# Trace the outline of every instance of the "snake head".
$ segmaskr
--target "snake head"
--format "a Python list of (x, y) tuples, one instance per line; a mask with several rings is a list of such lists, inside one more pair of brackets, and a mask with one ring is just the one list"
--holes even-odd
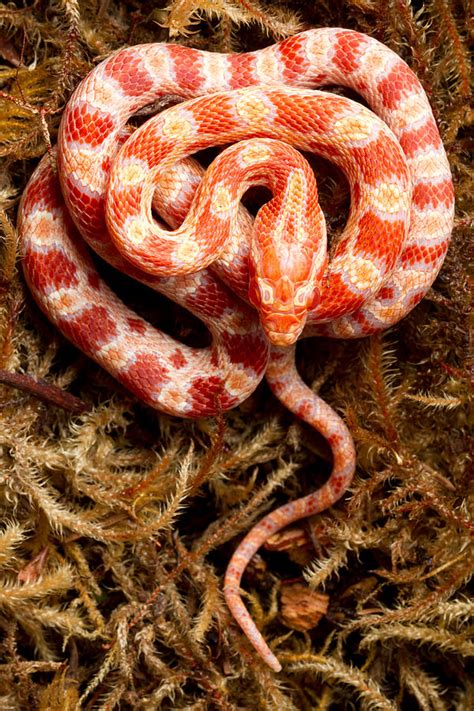
[(317, 305), (321, 297), (323, 275), (327, 261), (326, 223), (318, 200), (317, 186), (314, 174), (306, 160), (293, 148), (277, 141), (274, 149), (280, 157), (280, 161), (275, 161), (265, 183), (273, 192), (273, 198), (262, 206), (255, 217), (251, 242), (249, 265), (249, 299), (259, 312), (261, 324), (270, 343), (279, 346), (289, 346), (296, 342), (303, 330), (310, 309)]
[(250, 276), (249, 299), (258, 310), (262, 326), (268, 339), (273, 345), (288, 346), (296, 342), (304, 329), (309, 311), (317, 305), (321, 297), (321, 282), (325, 264), (321, 265), (317, 255), (313, 254), (307, 258), (299, 252), (298, 258), (289, 262), (285, 259), (282, 265), (274, 254), (265, 261), (251, 259)]

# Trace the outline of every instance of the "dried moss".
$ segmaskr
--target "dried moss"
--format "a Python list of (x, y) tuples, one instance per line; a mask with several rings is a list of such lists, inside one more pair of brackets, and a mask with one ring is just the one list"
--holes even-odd
[[(460, 0), (435, 0), (419, 3), (354, 0), (346, 3), (267, 2), (250, 0), (171, 0), (167, 11), (162, 3), (63, 0), (50, 3), (0, 6), (0, 153), (3, 163), (0, 184), (2, 242), (0, 264), (0, 370), (23, 376), (23, 390), (0, 384), (0, 504), (3, 522), (0, 534), (0, 708), (5, 709), (235, 709), (344, 709), (348, 708), (462, 710), (474, 707), (474, 685), (465, 665), (474, 650), (470, 636), (473, 607), (467, 586), (472, 572), (472, 524), (470, 504), (469, 399), (467, 319), (470, 308), (468, 262), (472, 183), (467, 157), (472, 110), (469, 105), (468, 5)], [(330, 464), (324, 442), (282, 410), (263, 384), (246, 404), (216, 420), (187, 422), (153, 413), (137, 403), (106, 375), (66, 343), (40, 314), (24, 286), (16, 259), (18, 247), (14, 225), (16, 203), (37, 159), (54, 142), (61, 112), (73, 86), (100, 58), (124, 44), (169, 39), (219, 51), (256, 49), (303, 26), (346, 26), (370, 33), (399, 52), (421, 77), (433, 103), (453, 170), (457, 195), (456, 229), (444, 268), (433, 289), (413, 313), (384, 336), (346, 344), (320, 339), (317, 360), (313, 343), (303, 342), (298, 353), (302, 372), (347, 419), (358, 449), (358, 474), (349, 496), (334, 509), (294, 528), (290, 536), (255, 558), (244, 580), (252, 613), (285, 666), (275, 677), (258, 661), (232, 622), (221, 595), (222, 576), (238, 535), (277, 503), (313, 490), (327, 475)], [(285, 627), (279, 614), (279, 589), (286, 579), (304, 579), (329, 597), (329, 612), (312, 632), (298, 632)], [(333, 179), (322, 176), (322, 198), (336, 227), (340, 210)], [(62, 408), (51, 404), (52, 393), (62, 393)], [(31, 389), (31, 382), (45, 381), (46, 392)], [(84, 410), (75, 415), (78, 398)]]

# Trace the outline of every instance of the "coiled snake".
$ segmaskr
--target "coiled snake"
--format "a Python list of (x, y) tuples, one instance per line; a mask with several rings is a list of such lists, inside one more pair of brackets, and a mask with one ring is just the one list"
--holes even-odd
[[(240, 543), (226, 572), (225, 595), (233, 615), (263, 659), (276, 671), (281, 667), (253, 623), (239, 596), (239, 584), (246, 564), (267, 537), (291, 522), (329, 507), (344, 493), (354, 473), (355, 455), (351, 436), (339, 416), (303, 383), (295, 368), (294, 351), (296, 339), (315, 334), (354, 339), (392, 326), (420, 301), (441, 269), (452, 229), (454, 198), (449, 166), (427, 98), (416, 76), (396, 54), (372, 38), (349, 30), (335, 28), (309, 30), (260, 51), (244, 54), (213, 54), (176, 45), (152, 44), (123, 48), (96, 67), (75, 90), (62, 117), (57, 152), (57, 169), (50, 155), (43, 159), (27, 185), (19, 210), (24, 274), (37, 302), (62, 333), (150, 406), (183, 417), (203, 417), (236, 406), (252, 392), (265, 374), (273, 392), (291, 411), (321, 432), (331, 445), (334, 461), (331, 476), (322, 488), (267, 515)], [(81, 240), (112, 265), (186, 307), (206, 324), (212, 335), (212, 345), (201, 349), (186, 346), (157, 330), (125, 306), (101, 279)], [(324, 219), (318, 204), (314, 173), (297, 149), (317, 153), (337, 164), (348, 176), (352, 204), (346, 227), (328, 261)], [(170, 92), (187, 100), (153, 117), (134, 132), (125, 125), (136, 111)], [(254, 184), (267, 186), (273, 194), (254, 220), (239, 203), (244, 192)], [(313, 90), (321, 85), (341, 85), (358, 91), (372, 110), (342, 96)], [(227, 145), (206, 172), (189, 156), (202, 148)], [(152, 208), (164, 222), (153, 219)]]

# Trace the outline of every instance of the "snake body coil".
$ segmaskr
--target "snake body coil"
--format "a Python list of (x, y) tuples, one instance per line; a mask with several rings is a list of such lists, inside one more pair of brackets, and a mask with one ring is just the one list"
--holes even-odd
[[(26, 188), (19, 210), (24, 272), (36, 301), (64, 335), (149, 405), (176, 416), (203, 417), (236, 406), (252, 392), (265, 374), (274, 393), (290, 410), (321, 432), (332, 448), (335, 465), (324, 487), (269, 514), (247, 535), (234, 554), (226, 574), (225, 593), (230, 609), (261, 656), (277, 671), (281, 666), (262, 638), (240, 600), (239, 584), (247, 562), (266, 539), (288, 523), (331, 506), (344, 492), (352, 479), (356, 459), (350, 434), (337, 414), (301, 381), (294, 364), (294, 344), (299, 337), (320, 334), (350, 339), (377, 332), (397, 322), (421, 300), (439, 271), (447, 249), (452, 226), (454, 201), (450, 170), (429, 103), (419, 81), (399, 57), (379, 42), (356, 32), (338, 28), (309, 30), (262, 50), (246, 54), (214, 54), (175, 45), (153, 44), (124, 48), (101, 63), (79, 85), (67, 105), (60, 128), (56, 167), (49, 155), (42, 160)], [(126, 307), (101, 280), (82, 240), (113, 266), (178, 302), (204, 321), (213, 336), (210, 347), (202, 349), (188, 347), (157, 330)], [(347, 174), (351, 192), (351, 209), (346, 227), (328, 262), (323, 220), (312, 170), (296, 149), (318, 153), (334, 162)], [(171, 92), (187, 100), (159, 114), (132, 133), (125, 128), (129, 118), (142, 107)], [(253, 184), (266, 185), (273, 196), (253, 220), (240, 204), (241, 195)], [(206, 173), (188, 156), (202, 148), (236, 143), (222, 152)], [(372, 110), (346, 98), (313, 89), (325, 85), (341, 85), (358, 91)], [(168, 227), (152, 218), (153, 207)]]

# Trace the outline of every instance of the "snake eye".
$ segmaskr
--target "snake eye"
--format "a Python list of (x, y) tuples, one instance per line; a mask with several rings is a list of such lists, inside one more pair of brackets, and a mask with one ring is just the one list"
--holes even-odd
[(259, 278), (258, 283), (258, 288), (259, 290), (261, 303), (266, 306), (272, 304), (274, 301), (274, 291), (271, 285), (267, 282)]
[(309, 284), (301, 287), (296, 290), (294, 297), (294, 305), (298, 307), (306, 307), (311, 297), (314, 290), (314, 286)]

